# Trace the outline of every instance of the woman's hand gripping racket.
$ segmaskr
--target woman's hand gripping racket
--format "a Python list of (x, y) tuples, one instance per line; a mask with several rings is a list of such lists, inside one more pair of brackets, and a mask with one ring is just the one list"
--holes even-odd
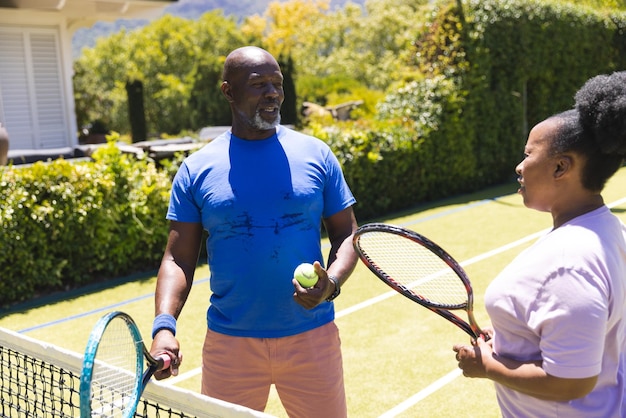
[[(424, 236), (400, 227), (379, 223), (362, 225), (356, 232), (353, 239), (353, 245), (363, 263), (382, 281), (401, 294), (438, 314), (456, 325), (476, 340), (481, 335), (486, 341), (490, 338), (481, 331), (474, 318), (473, 311), (473, 292), (469, 278), (463, 269), (446, 251)], [(451, 312), (451, 310), (465, 310), (468, 318), (467, 322)]]
[[(132, 318), (125, 313), (116, 311), (107, 314), (100, 319), (91, 332), (85, 352), (80, 383), (80, 408), (81, 418), (94, 417), (130, 417), (134, 416), (140, 397), (146, 385), (155, 371), (168, 368), (170, 364), (170, 356), (164, 354), (155, 359), (149, 353), (143, 342), (138, 328)], [(148, 362), (148, 369), (144, 372), (144, 362)]]

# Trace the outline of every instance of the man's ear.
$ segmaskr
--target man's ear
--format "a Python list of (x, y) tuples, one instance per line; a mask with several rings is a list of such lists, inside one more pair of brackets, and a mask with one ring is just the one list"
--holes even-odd
[(222, 92), (222, 93), (227, 100), (228, 101), (232, 103), (233, 99), (231, 91), (231, 87), (228, 81), (223, 81), (220, 87)]
[(559, 178), (563, 176), (571, 171), (573, 166), (573, 160), (571, 156), (565, 155), (560, 155), (556, 160), (556, 165), (554, 173), (554, 178)]

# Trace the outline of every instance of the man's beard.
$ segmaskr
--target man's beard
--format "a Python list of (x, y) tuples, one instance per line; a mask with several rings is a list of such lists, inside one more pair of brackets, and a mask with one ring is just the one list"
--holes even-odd
[[(281, 122), (281, 116), (279, 112), (277, 116), (273, 121), (267, 121), (262, 118), (258, 109), (253, 118), (247, 120), (250, 127), (257, 130), (268, 130), (276, 128)], [(240, 115), (244, 116), (243, 114)]]

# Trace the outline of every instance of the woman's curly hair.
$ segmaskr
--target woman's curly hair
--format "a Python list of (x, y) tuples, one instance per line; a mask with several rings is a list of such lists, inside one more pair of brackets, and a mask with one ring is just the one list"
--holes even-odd
[(583, 186), (590, 190), (601, 191), (604, 187), (607, 181), (622, 165), (626, 156), (626, 70), (606, 75), (598, 75), (588, 80), (578, 91), (575, 95), (575, 105), (573, 109), (563, 112), (552, 117), (557, 119), (559, 127), (553, 142), (552, 150), (554, 154), (569, 152), (576, 152), (586, 157), (586, 163), (582, 173)]

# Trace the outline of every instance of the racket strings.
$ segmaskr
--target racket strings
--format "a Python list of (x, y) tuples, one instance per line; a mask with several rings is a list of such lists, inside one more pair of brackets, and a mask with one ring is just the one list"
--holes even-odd
[(358, 244), (362, 252), (368, 259), (373, 267), (405, 289), (432, 305), (449, 309), (462, 309), (467, 306), (468, 298), (468, 293), (464, 283), (449, 264), (428, 248), (413, 240), (396, 234), (378, 231), (370, 231), (360, 236)]
[(124, 416), (128, 409), (134, 406), (133, 398), (136, 392), (138, 376), (142, 373), (137, 364), (137, 352), (136, 343), (125, 321), (120, 318), (114, 318), (107, 326), (100, 340), (94, 362), (91, 402), (92, 416), (105, 417), (119, 417)]

